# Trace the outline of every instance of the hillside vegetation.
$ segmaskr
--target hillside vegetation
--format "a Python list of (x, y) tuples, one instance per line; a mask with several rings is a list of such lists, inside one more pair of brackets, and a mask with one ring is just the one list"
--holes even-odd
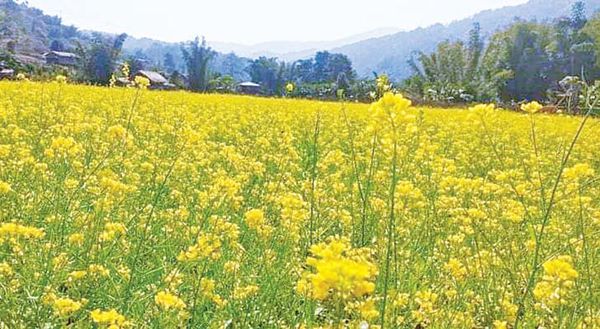
[[(480, 23), (482, 34), (486, 39), (499, 30), (503, 30), (518, 20), (544, 22), (551, 22), (555, 19), (569, 16), (574, 0), (531, 0), (522, 5), (505, 7), (500, 9), (484, 11), (471, 17), (451, 23), (447, 25), (438, 24), (428, 27), (372, 39), (341, 47), (331, 50), (348, 55), (352, 61), (359, 75), (367, 75), (373, 72), (385, 73), (389, 75), (395, 80), (401, 80), (409, 77), (413, 73), (408, 62), (415, 51), (421, 51), (427, 53), (433, 52), (439, 44), (445, 41), (463, 41), (468, 40), (470, 31), (475, 23)], [(600, 9), (600, 0), (584, 0), (588, 14), (592, 14)]]
[(38, 64), (43, 62), (42, 54), (49, 50), (50, 46), (53, 41), (60, 42), (66, 49), (74, 49), (78, 43), (84, 43), (88, 38), (86, 34), (79, 31), (76, 27), (64, 25), (59, 17), (46, 15), (41, 10), (17, 3), (12, 0), (0, 0), (0, 49), (9, 51), (18, 55), (21, 60)]

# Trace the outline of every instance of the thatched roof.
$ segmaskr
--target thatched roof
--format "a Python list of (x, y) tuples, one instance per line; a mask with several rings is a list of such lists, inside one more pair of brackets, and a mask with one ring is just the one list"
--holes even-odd
[(145, 77), (150, 80), (151, 84), (164, 84), (168, 82), (168, 80), (163, 76), (160, 73), (152, 71), (141, 70), (136, 73), (136, 75), (140, 75)]

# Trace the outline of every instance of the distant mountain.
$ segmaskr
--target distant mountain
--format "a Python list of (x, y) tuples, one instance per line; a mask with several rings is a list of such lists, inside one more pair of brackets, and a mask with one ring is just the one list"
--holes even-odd
[[(282, 60), (291, 61), (312, 56), (316, 51), (325, 50), (346, 54), (350, 57), (359, 76), (367, 76), (374, 72), (389, 74), (393, 79), (398, 80), (408, 77), (411, 73), (407, 62), (415, 51), (432, 52), (440, 42), (447, 40), (465, 40), (474, 23), (479, 21), (484, 36), (489, 36), (496, 31), (509, 25), (518, 19), (543, 22), (569, 15), (574, 0), (531, 0), (525, 4), (480, 12), (474, 16), (445, 25), (439, 24), (410, 31), (400, 32), (393, 28), (384, 28), (334, 41), (296, 42), (279, 41), (250, 45), (243, 45), (231, 43), (209, 42), (212, 47), (219, 52), (214, 62), (214, 71), (224, 74), (230, 74), (241, 80), (248, 78), (243, 68), (248, 64), (249, 59), (261, 56), (277, 57)], [(50, 43), (57, 41), (67, 50), (71, 50), (79, 43), (86, 44), (91, 39), (92, 31), (81, 31), (72, 26), (65, 26), (59, 17), (46, 15), (41, 10), (9, 0), (0, 0), (0, 48), (17, 47), (13, 50), (23, 62), (42, 63), (41, 54), (49, 49)], [(178, 70), (184, 70), (179, 43), (170, 43), (144, 38), (130, 38), (125, 41), (124, 50), (125, 56), (143, 55), (153, 68), (160, 68), (167, 53), (173, 54)], [(600, 0), (585, 0), (588, 13), (591, 14), (600, 9)], [(228, 54), (233, 52), (237, 55)]]
[[(341, 39), (332, 41), (304, 42), (282, 41), (267, 42), (254, 45), (241, 45), (243, 44), (206, 41), (218, 53), (212, 63), (213, 71), (223, 74), (228, 74), (239, 80), (250, 79), (244, 70), (250, 60), (261, 56), (276, 57), (285, 61), (293, 61), (313, 56), (317, 51), (328, 50), (345, 45), (397, 32), (400, 30), (393, 28), (383, 28)], [(185, 70), (180, 48), (182, 43), (170, 43), (147, 38), (140, 38), (128, 37), (123, 48), (126, 56), (145, 58), (150, 62), (150, 66), (161, 66), (167, 53), (173, 55), (177, 69), (181, 71)]]
[(225, 53), (234, 52), (238, 55), (251, 58), (256, 58), (261, 56), (276, 57), (288, 61), (309, 57), (319, 50), (328, 50), (350, 44), (366, 40), (400, 32), (400, 29), (389, 27), (387, 28), (381, 28), (355, 35), (331, 41), (298, 42), (292, 41), (280, 41), (266, 42), (253, 45), (245, 45), (233, 43), (215, 42), (209, 41), (210, 46), (219, 51)]
[[(220, 53), (234, 53), (239, 56), (249, 58), (257, 58), (261, 56), (272, 57), (276, 57), (285, 61), (293, 61), (313, 56), (317, 51), (324, 50), (329, 50), (350, 44), (395, 33), (400, 31), (396, 28), (382, 28), (332, 41), (297, 42), (293, 41), (280, 41), (266, 42), (253, 45), (246, 45), (235, 43), (220, 42), (208, 40), (208, 45)], [(159, 52), (166, 52), (166, 49), (172, 50), (180, 47), (178, 43), (172, 43), (164, 42), (147, 38), (139, 38), (129, 37), (124, 44), (124, 49), (130, 53), (134, 53), (138, 51), (154, 53)], [(150, 57), (157, 57), (151, 54)]]
[[(332, 49), (332, 51), (348, 55), (359, 75), (364, 76), (369, 75), (373, 72), (386, 73), (394, 79), (398, 80), (408, 77), (411, 73), (407, 62), (415, 51), (432, 52), (440, 42), (447, 40), (465, 40), (474, 23), (479, 22), (484, 36), (489, 36), (496, 31), (509, 25), (517, 19), (531, 21), (535, 20), (540, 22), (549, 21), (560, 17), (569, 15), (574, 0), (532, 0), (522, 5), (512, 6), (494, 10), (486, 10), (466, 19), (456, 21), (447, 25), (438, 24), (428, 27), (367, 40)], [(600, 0), (585, 0), (588, 14), (591, 14), (600, 9)]]

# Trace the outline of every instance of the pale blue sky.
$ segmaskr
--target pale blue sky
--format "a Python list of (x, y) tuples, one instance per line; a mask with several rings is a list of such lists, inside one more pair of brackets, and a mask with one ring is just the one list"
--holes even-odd
[(384, 27), (411, 29), (439, 22), (444, 23), (470, 16), (482, 10), (523, 3), (527, 0), (301, 0), (296, 1), (274, 0), (67, 0), (29, 0), (29, 4), (52, 14), (61, 16), (64, 22), (82, 28), (116, 33), (125, 32), (136, 37), (149, 37), (166, 41), (182, 41), (190, 39), (197, 35), (204, 35), (208, 40), (248, 44), (273, 40), (311, 41), (332, 40)]

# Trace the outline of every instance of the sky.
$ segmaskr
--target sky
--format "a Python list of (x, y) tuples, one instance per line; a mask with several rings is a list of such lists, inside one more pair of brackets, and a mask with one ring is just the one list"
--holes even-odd
[(41, 9), (50, 14), (62, 17), (64, 23), (74, 25), (80, 28), (115, 33), (125, 32), (135, 37), (147, 37), (164, 41), (177, 42), (189, 40), (198, 35), (206, 37), (208, 41), (229, 42), (248, 45), (270, 41), (330, 41), (381, 28), (396, 28), (408, 30), (437, 23), (446, 23), (470, 16), (482, 10), (524, 3), (526, 0), (304, 0), (297, 1), (273, 0), (28, 0), (30, 5)]

